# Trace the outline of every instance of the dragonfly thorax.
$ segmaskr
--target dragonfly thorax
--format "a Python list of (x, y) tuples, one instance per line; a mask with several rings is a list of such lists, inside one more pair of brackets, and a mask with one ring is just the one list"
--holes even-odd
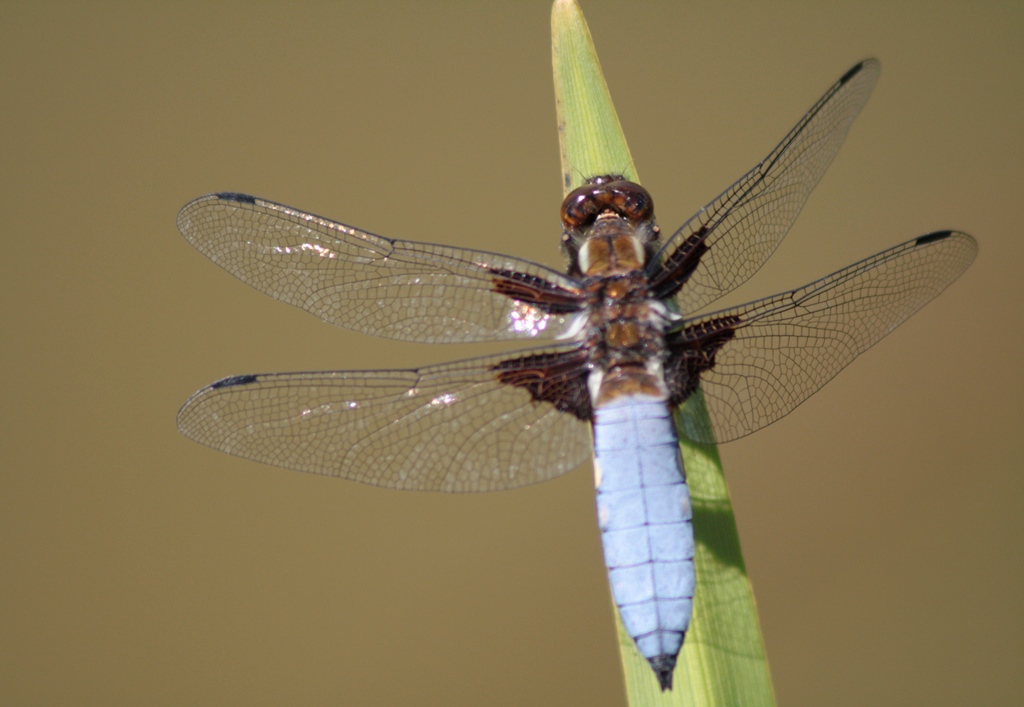
[(677, 317), (663, 303), (650, 297), (646, 277), (641, 269), (626, 275), (595, 279), (593, 285), (597, 298), (590, 312), (587, 340), (593, 366), (588, 383), (593, 404), (626, 395), (641, 395), (663, 399), (668, 397), (663, 368), (666, 352), (665, 333)]
[(580, 248), (577, 256), (579, 269), (582, 274), (589, 277), (607, 277), (641, 270), (647, 261), (644, 245), (635, 233), (635, 229), (618, 216), (610, 215), (600, 219), (590, 230), (587, 238)]

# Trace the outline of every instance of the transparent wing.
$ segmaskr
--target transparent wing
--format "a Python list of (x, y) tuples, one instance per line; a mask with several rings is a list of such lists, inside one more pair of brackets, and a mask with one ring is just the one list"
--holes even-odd
[(225, 193), (205, 196), (188, 203), (178, 215), (178, 228), (190, 243), (224, 269), (258, 290), (310, 312), (328, 322), (363, 333), (399, 340), (432, 343), (555, 338), (567, 330), (580, 297), (576, 281), (549, 268), (513, 257), (437, 245), (392, 240), (281, 205), (245, 195)]
[[(702, 442), (726, 442), (754, 432), (789, 413), (852, 361), (949, 286), (969, 266), (978, 251), (976, 241), (965, 233), (946, 231), (920, 237), (866, 259), (801, 288), (742, 306), (707, 315), (692, 324), (669, 346), (681, 351), (693, 350), (688, 341), (717, 339), (721, 342), (703, 368), (700, 381), (714, 432), (691, 426), (684, 431), (689, 437)], [(678, 386), (686, 368), (686, 353), (670, 361), (670, 373)]]
[(880, 66), (876, 60), (867, 60), (853, 67), (829, 89), (771, 153), (759, 164), (696, 214), (669, 238), (654, 261), (662, 268), (652, 276), (652, 290), (662, 299), (676, 294), (682, 313), (695, 313), (744, 282), (759, 269), (776, 248), (793, 224), (809, 195), (840, 148), (854, 120), (866, 102), (879, 76)]
[(224, 452), (279, 467), (327, 475), (390, 488), (452, 492), (490, 491), (513, 488), (547, 480), (568, 472), (591, 457), (591, 435), (588, 423), (548, 402), (537, 402), (528, 389), (500, 382), (499, 375), (529, 374), (538, 360), (575, 356), (578, 349), (564, 347), (530, 351), (531, 356), (510, 359), (508, 354), (408, 370), (313, 372), (254, 375), (230, 377), (196, 392), (183, 406), (176, 419), (180, 431), (191, 439)]

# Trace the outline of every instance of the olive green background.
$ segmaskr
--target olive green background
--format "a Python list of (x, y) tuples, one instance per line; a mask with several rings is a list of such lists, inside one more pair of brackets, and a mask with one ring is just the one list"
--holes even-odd
[[(210, 191), (246, 191), (392, 236), (504, 251), (558, 266), (559, 174), (546, 2), (186, 4), (7, 4), (0, 30), (0, 267), (3, 391), (0, 400), (0, 703), (130, 705), (622, 705), (624, 700), (588, 469), (516, 493), (452, 496), (395, 492), (260, 466), (198, 446), (177, 435), (174, 414), (190, 392), (229, 373), (406, 366), (476, 355), (484, 348), (399, 345), (333, 328), (241, 285), (188, 246), (175, 230), (175, 213), (189, 199)], [(1003, 3), (620, 3), (591, 0), (583, 4), (642, 180), (654, 196), (661, 224), (670, 231), (764, 156), (828, 86), (856, 61), (871, 54), (883, 60), (883, 78), (840, 155), (772, 262), (730, 302), (785, 290), (924, 232), (957, 227), (978, 237), (981, 256), (961, 280), (784, 421), (722, 449), (780, 705), (1017, 705), (1024, 701), (1024, 523), (1024, 356), (1024, 4)]]

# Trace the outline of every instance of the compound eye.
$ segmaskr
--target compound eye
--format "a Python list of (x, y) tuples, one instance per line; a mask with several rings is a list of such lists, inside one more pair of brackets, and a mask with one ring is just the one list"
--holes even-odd
[(561, 207), (561, 219), (566, 229), (574, 230), (587, 225), (593, 221), (600, 212), (602, 207), (597, 198), (598, 193), (602, 192), (605, 188), (591, 184), (576, 188), (566, 196)]
[(612, 197), (616, 210), (633, 223), (649, 220), (653, 217), (653, 201), (649, 193), (641, 186), (631, 182), (622, 181), (604, 187), (613, 193)]

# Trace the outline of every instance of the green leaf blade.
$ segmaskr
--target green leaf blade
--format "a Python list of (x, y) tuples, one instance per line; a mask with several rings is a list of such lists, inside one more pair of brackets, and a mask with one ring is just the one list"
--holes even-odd
[[(626, 633), (616, 612), (620, 651), (630, 705), (674, 705), (696, 707), (731, 705), (775, 705), (774, 696), (752, 591), (742, 557), (736, 524), (716, 446), (689, 442), (681, 433), (682, 429), (711, 427), (702, 395), (698, 392), (676, 413), (676, 426), (693, 502), (697, 579), (693, 621), (675, 670), (673, 691), (662, 693), (647, 661), (638, 653), (631, 637)], [(564, 193), (582, 184), (587, 178), (605, 174), (620, 174), (635, 182), (639, 179), (604, 78), (588, 27), (576, 0), (556, 0), (552, 12), (552, 53)]]
[(552, 12), (552, 58), (554, 71), (556, 103), (564, 194), (583, 184), (588, 177), (607, 174), (618, 174), (637, 182), (636, 171), (606, 84), (589, 30), (578, 4), (573, 0), (556, 0)]

